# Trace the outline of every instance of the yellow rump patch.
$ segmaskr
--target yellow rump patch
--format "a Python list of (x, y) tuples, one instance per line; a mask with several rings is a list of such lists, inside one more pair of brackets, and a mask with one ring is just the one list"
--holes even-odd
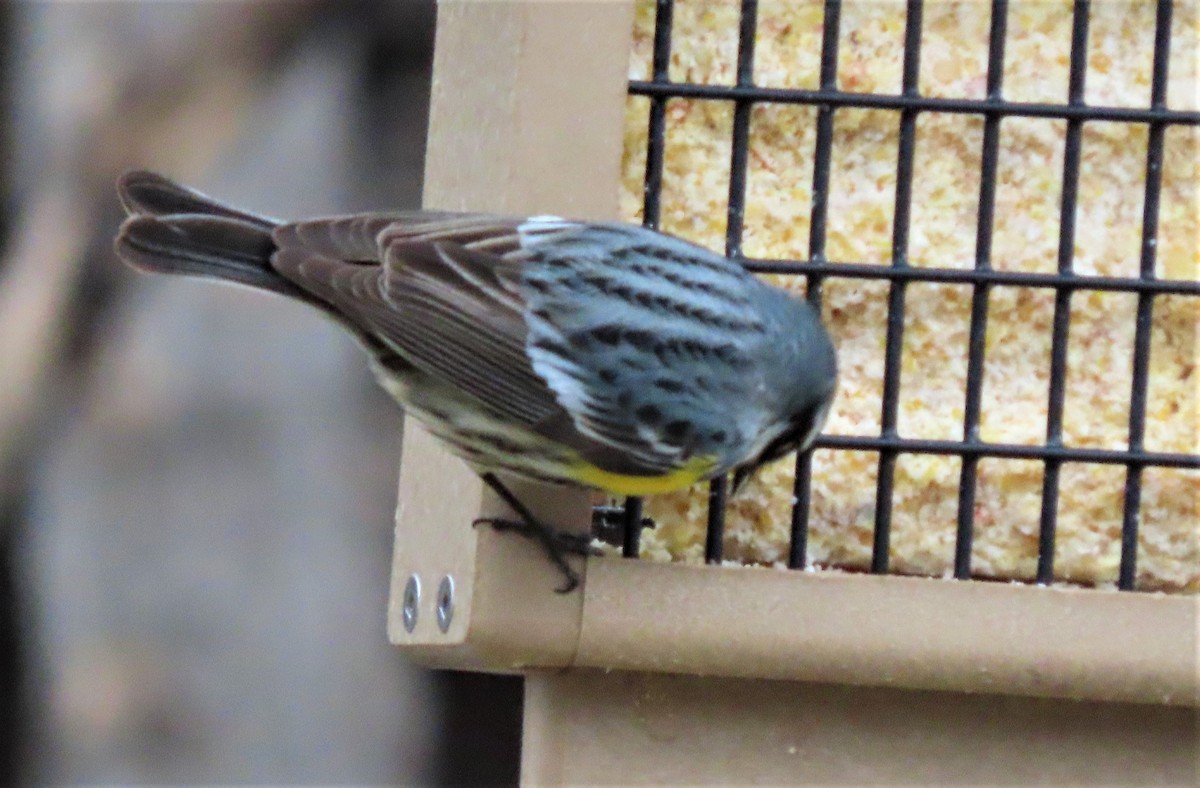
[(716, 464), (715, 457), (694, 457), (684, 465), (663, 475), (655, 476), (627, 475), (606, 471), (592, 464), (581, 461), (572, 468), (572, 477), (581, 483), (597, 488), (616, 495), (631, 496), (639, 496), (663, 493), (685, 488), (710, 475)]

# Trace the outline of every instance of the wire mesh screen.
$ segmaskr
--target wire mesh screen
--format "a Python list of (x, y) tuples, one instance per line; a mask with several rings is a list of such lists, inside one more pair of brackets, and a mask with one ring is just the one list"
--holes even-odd
[[(1200, 457), (1193, 453), (1146, 449), (1147, 399), (1155, 302), (1165, 296), (1186, 299), (1189, 314), (1200, 308), (1200, 286), (1193, 267), (1186, 277), (1162, 277), (1156, 273), (1165, 136), (1170, 127), (1200, 125), (1200, 112), (1167, 107), (1173, 5), (1159, 1), (1155, 11), (1148, 103), (1140, 108), (1085, 102), (1091, 12), (1087, 1), (1073, 4), (1065, 103), (1006, 100), (1004, 81), (1009, 7), (1005, 0), (992, 1), (981, 98), (923, 95), (920, 90), (923, 2), (910, 0), (905, 9), (899, 93), (854, 92), (838, 86), (842, 3), (824, 2), (822, 21), (809, 40), (819, 47), (819, 84), (812, 88), (755, 85), (755, 45), (760, 22), (758, 2), (743, 0), (738, 18), (735, 75), (730, 84), (706, 84), (671, 78), (674, 1), (658, 0), (654, 9), (653, 51), (647, 79), (631, 80), (629, 94), (648, 99), (643, 218), (646, 225), (658, 228), (662, 211), (664, 154), (668, 141), (668, 105), (675, 100), (732, 104), (724, 252), (757, 273), (807, 278), (806, 297), (820, 307), (824, 285), (838, 279), (875, 280), (886, 284), (886, 322), (867, 329), (885, 334), (878, 435), (822, 435), (813, 450), (877, 453), (870, 572), (888, 573), (897, 460), (908, 455), (933, 455), (959, 458), (957, 514), (953, 550), (953, 577), (971, 579), (979, 464), (992, 459), (1033, 461), (1041, 466), (1041, 505), (1036, 530), (1036, 583), (1054, 581), (1060, 485), (1064, 464), (1102, 464), (1124, 471), (1117, 587), (1133, 590), (1138, 573), (1139, 516), (1145, 469), (1198, 469)], [(809, 106), (814, 127), (807, 259), (764, 259), (742, 253), (753, 109), (766, 105)], [(907, 294), (914, 283), (954, 284), (971, 289), (960, 440), (931, 439), (901, 435), (898, 422), (903, 376), (922, 373), (904, 368)], [(985, 440), (981, 435), (991, 296), (999, 288), (1053, 293), (1047, 403), (1039, 441), (1024, 444)], [(1076, 237), (1090, 228), (1076, 226), (1085, 127), (1098, 123), (1140, 125), (1147, 133), (1137, 271), (1125, 277), (1076, 271)], [(982, 144), (978, 154), (977, 222), (957, 230), (975, 236), (973, 265), (940, 268), (909, 259), (914, 186), (923, 176), (914, 166), (920, 118), (946, 115), (969, 116), (982, 120)], [(1127, 444), (1122, 448), (1079, 446), (1064, 438), (1072, 303), (1097, 292), (1123, 293), (1136, 300), (1130, 372), (1110, 382), (1128, 393)], [(1013, 270), (993, 266), (1002, 126), (1013, 118), (1052, 119), (1065, 126), (1061, 164), (1052, 173), (1059, 185), (1056, 269), (1042, 272)], [(848, 174), (835, 166), (835, 128), (843, 114), (860, 108), (894, 113), (898, 124), (889, 262), (865, 263), (827, 258), (831, 187)], [(800, 569), (810, 564), (809, 530), (813, 485), (812, 449), (796, 458), (787, 565)], [(722, 561), (727, 505), (726, 481), (710, 484), (704, 557), (710, 563)], [(637, 528), (626, 528), (625, 555), (638, 555)], [(627, 524), (640, 521), (641, 501), (627, 501)]]

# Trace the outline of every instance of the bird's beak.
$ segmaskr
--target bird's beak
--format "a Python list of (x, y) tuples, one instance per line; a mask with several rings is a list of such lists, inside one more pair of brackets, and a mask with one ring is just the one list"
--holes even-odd
[(757, 466), (748, 464), (736, 468), (733, 473), (731, 488), (731, 494), (736, 495), (742, 487), (749, 479), (753, 477), (757, 469)]

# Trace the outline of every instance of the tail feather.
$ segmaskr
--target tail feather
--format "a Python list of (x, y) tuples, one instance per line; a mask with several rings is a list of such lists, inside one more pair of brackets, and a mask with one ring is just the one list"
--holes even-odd
[(178, 184), (156, 173), (140, 170), (125, 172), (117, 181), (118, 195), (128, 215), (152, 215), (156, 216), (190, 214), (236, 219), (269, 231), (277, 225), (277, 221), (233, 208), (197, 191)]
[(117, 185), (120, 199), (130, 216), (122, 225), (115, 242), (116, 253), (134, 268), (145, 271), (216, 278), (266, 290), (324, 307), (309, 294), (280, 275), (271, 265), (271, 257), (276, 249), (272, 234), (277, 222), (232, 208), (153, 173), (134, 170), (121, 177)]
[(134, 268), (145, 271), (216, 278), (308, 300), (302, 291), (271, 268), (270, 261), (275, 245), (269, 232), (236, 219), (185, 214), (164, 216), (142, 215), (131, 217), (124, 222), (115, 243), (117, 254)]

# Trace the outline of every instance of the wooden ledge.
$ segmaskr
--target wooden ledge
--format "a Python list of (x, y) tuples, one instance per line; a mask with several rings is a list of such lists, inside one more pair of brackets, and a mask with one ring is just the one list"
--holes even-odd
[[(544, 572), (516, 579), (514, 573), (479, 565), (482, 575), (507, 576), (513, 586), (487, 592), (502, 597), (500, 623), (490, 626), (484, 606), (473, 610), (472, 629), (453, 641), (425, 640), (413, 655), (434, 667), (463, 667), (507, 671), (520, 667), (586, 667), (645, 672), (810, 681), (874, 686), (1180, 705), (1200, 705), (1197, 642), (1197, 597), (904, 577), (795, 572), (754, 568), (668, 565), (606, 557), (587, 561), (585, 584), (574, 606), (551, 591)], [(528, 647), (552, 628), (562, 633), (555, 647), (540, 656)], [(509, 548), (537, 560), (533, 545), (509, 544)]]
[(832, 682), (863, 685), (1189, 705), (1200, 703), (1197, 644), (1198, 599), (1191, 597), (908, 577), (796, 572), (755, 568), (658, 565), (618, 560), (590, 561), (576, 665), (646, 671)]

